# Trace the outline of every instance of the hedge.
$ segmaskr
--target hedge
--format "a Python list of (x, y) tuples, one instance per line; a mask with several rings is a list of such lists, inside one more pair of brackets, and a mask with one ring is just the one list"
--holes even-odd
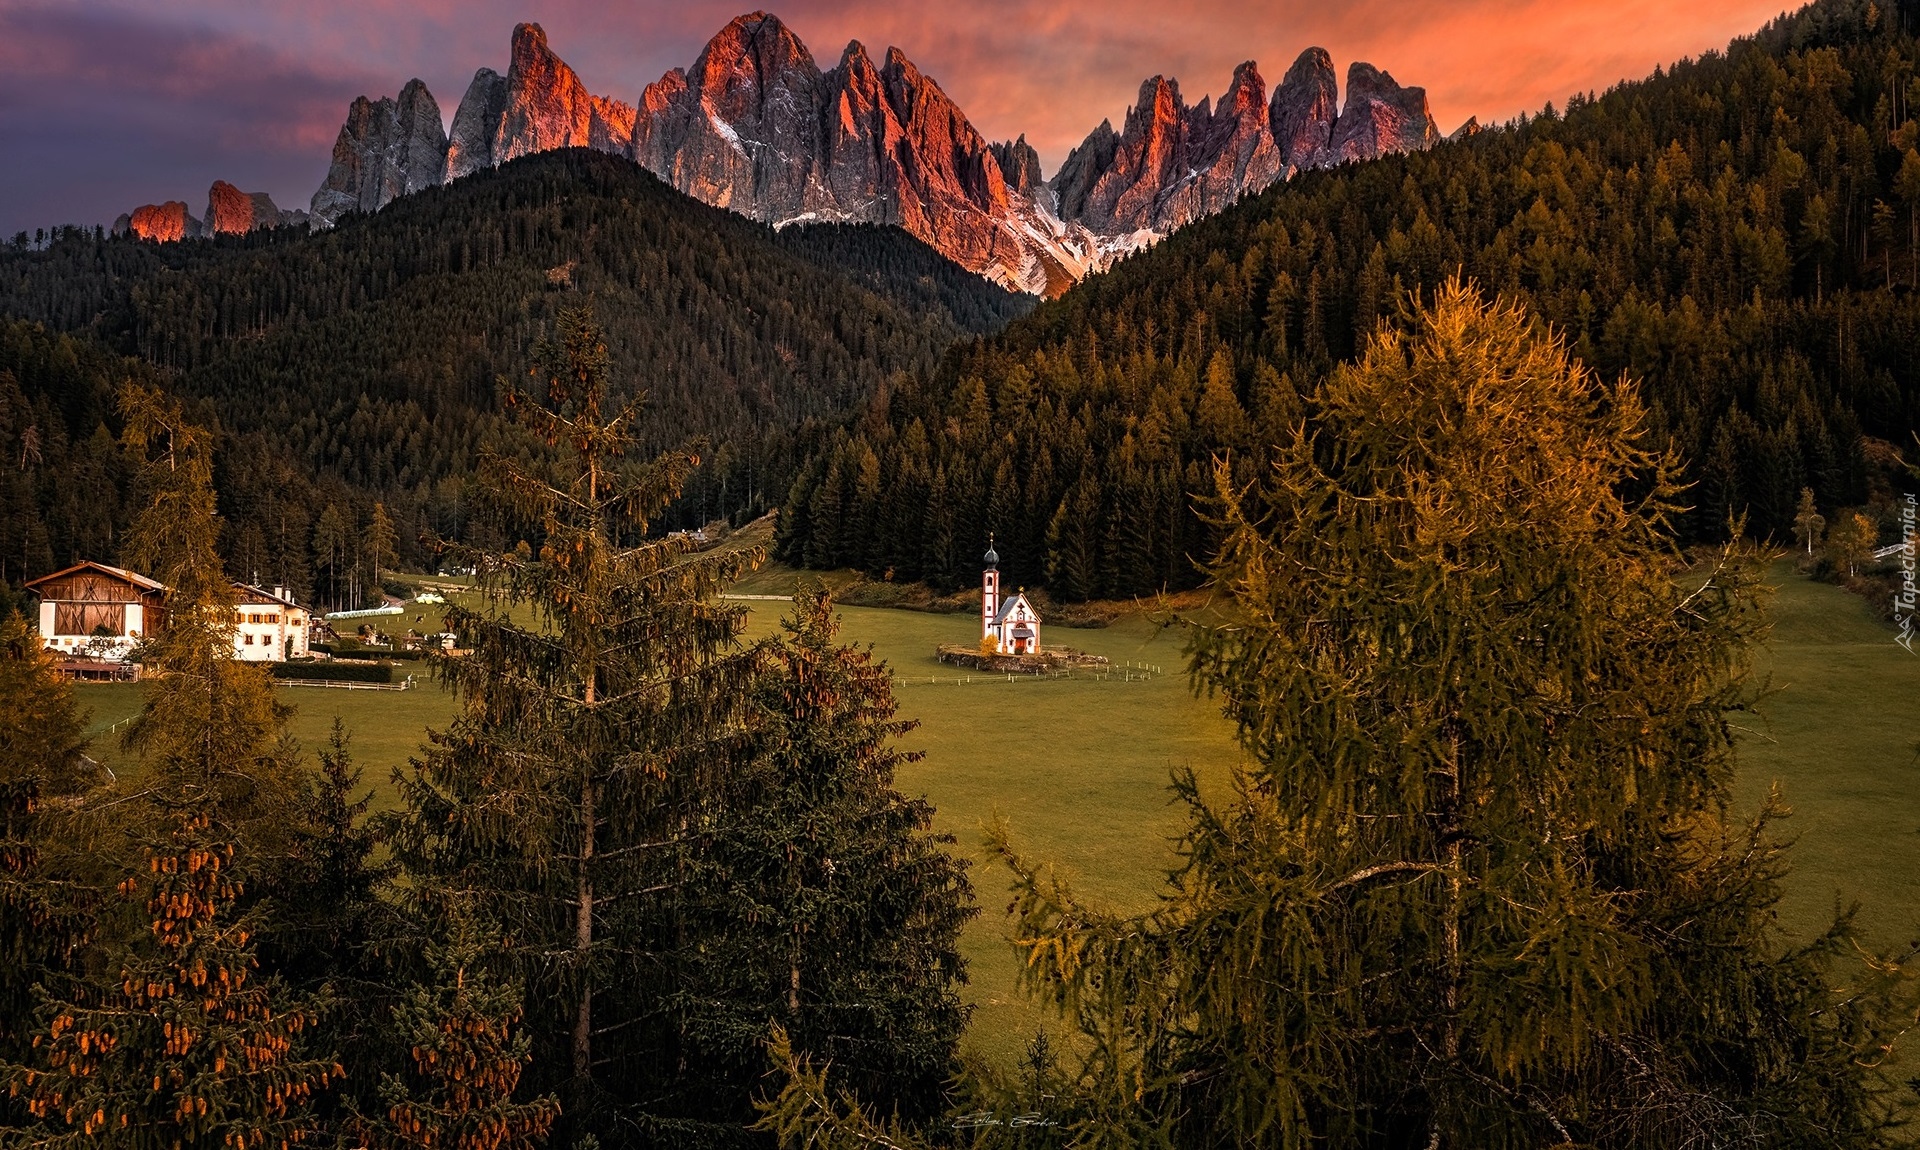
[(310, 650), (315, 653), (345, 658), (371, 658), (413, 661), (429, 659), (434, 652), (427, 650), (409, 650), (402, 648), (390, 648), (347, 643), (322, 643), (310, 644)]
[(310, 680), (328, 680), (388, 684), (394, 684), (396, 667), (389, 664), (340, 663), (332, 662), (275, 663), (271, 671), (276, 678)]

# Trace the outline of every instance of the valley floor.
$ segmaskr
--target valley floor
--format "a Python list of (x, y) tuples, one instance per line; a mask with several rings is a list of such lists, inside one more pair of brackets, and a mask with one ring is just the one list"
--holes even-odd
[[(969, 1041), (980, 1054), (1005, 1064), (1015, 1059), (1044, 1019), (1016, 989), (1017, 964), (1006, 939), (1005, 873), (985, 858), (982, 827), (1002, 815), (1027, 855), (1054, 861), (1082, 893), (1118, 909), (1150, 907), (1182, 818), (1167, 802), (1170, 771), (1191, 765), (1206, 789), (1218, 794), (1240, 753), (1215, 704), (1194, 697), (1181, 673), (1180, 638), (1135, 615), (1103, 630), (1051, 630), (1049, 638), (1114, 660), (1111, 675), (1049, 680), (971, 674), (935, 662), (936, 644), (967, 641), (976, 625), (970, 616), (846, 607), (843, 638), (867, 644), (894, 669), (901, 714), (921, 721), (905, 743), (926, 757), (900, 772), (900, 789), (932, 798), (940, 827), (975, 864), (971, 875), (982, 911), (964, 935), (975, 1008)], [(1743, 737), (1737, 804), (1750, 812), (1777, 780), (1795, 813), (1783, 830), (1798, 839), (1781, 919), (1788, 936), (1805, 938), (1824, 928), (1838, 900), (1858, 903), (1874, 944), (1890, 949), (1920, 935), (1920, 659), (1899, 648), (1863, 601), (1834, 587), (1808, 582), (1783, 564), (1775, 568), (1775, 628), (1755, 670), (1778, 688)], [(390, 772), (417, 751), (425, 727), (443, 725), (453, 711), (449, 695), (430, 687), (406, 693), (288, 690), (299, 711), (291, 729), (309, 750), (322, 743), (336, 714), (354, 731), (354, 754), (382, 805), (393, 801)], [(108, 728), (136, 712), (138, 686), (86, 685), (80, 700), (93, 711), (94, 755), (124, 768)], [(780, 603), (751, 601), (753, 636), (777, 629)]]

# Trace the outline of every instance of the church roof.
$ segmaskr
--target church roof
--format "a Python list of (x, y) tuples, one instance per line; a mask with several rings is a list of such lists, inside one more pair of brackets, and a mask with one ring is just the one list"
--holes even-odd
[(995, 617), (994, 624), (998, 626), (1007, 619), (1017, 604), (1025, 604), (1029, 613), (1035, 622), (1041, 621), (1039, 613), (1026, 598), (1023, 592), (1017, 592), (1012, 596), (1003, 600)]

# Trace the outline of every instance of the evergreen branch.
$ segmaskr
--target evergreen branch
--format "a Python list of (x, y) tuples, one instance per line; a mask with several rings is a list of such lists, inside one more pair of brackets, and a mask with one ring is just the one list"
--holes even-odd
[(1403, 873), (1444, 873), (1448, 868), (1441, 864), (1405, 861), (1375, 865), (1364, 868), (1351, 874), (1325, 889), (1330, 894), (1384, 875)]

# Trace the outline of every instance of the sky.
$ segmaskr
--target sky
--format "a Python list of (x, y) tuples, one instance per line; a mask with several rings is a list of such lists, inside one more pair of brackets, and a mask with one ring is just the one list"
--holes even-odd
[[(594, 93), (634, 102), (645, 84), (692, 62), (707, 39), (740, 12), (739, 4), (694, 0), (54, 0), (0, 0), (0, 235), (64, 223), (103, 224), (141, 204), (179, 198), (200, 216), (215, 178), (271, 194), (280, 207), (304, 207), (326, 174), (332, 144), (353, 97), (395, 95), (410, 77), (423, 78), (449, 121), (475, 68), (505, 69), (512, 26), (532, 19)], [(829, 68), (849, 40), (860, 39), (876, 57), (894, 45), (937, 81), (989, 140), (1027, 135), (1048, 173), (1104, 118), (1119, 125), (1145, 77), (1175, 77), (1189, 103), (1224, 90), (1235, 65), (1251, 57), (1272, 86), (1302, 49), (1324, 46), (1342, 75), (1353, 60), (1371, 61), (1404, 84), (1424, 86), (1443, 133), (1473, 116), (1488, 124), (1649, 73), (1657, 65), (1720, 48), (1780, 14), (1783, 0), (1223, 0), (789, 0), (772, 8)]]

